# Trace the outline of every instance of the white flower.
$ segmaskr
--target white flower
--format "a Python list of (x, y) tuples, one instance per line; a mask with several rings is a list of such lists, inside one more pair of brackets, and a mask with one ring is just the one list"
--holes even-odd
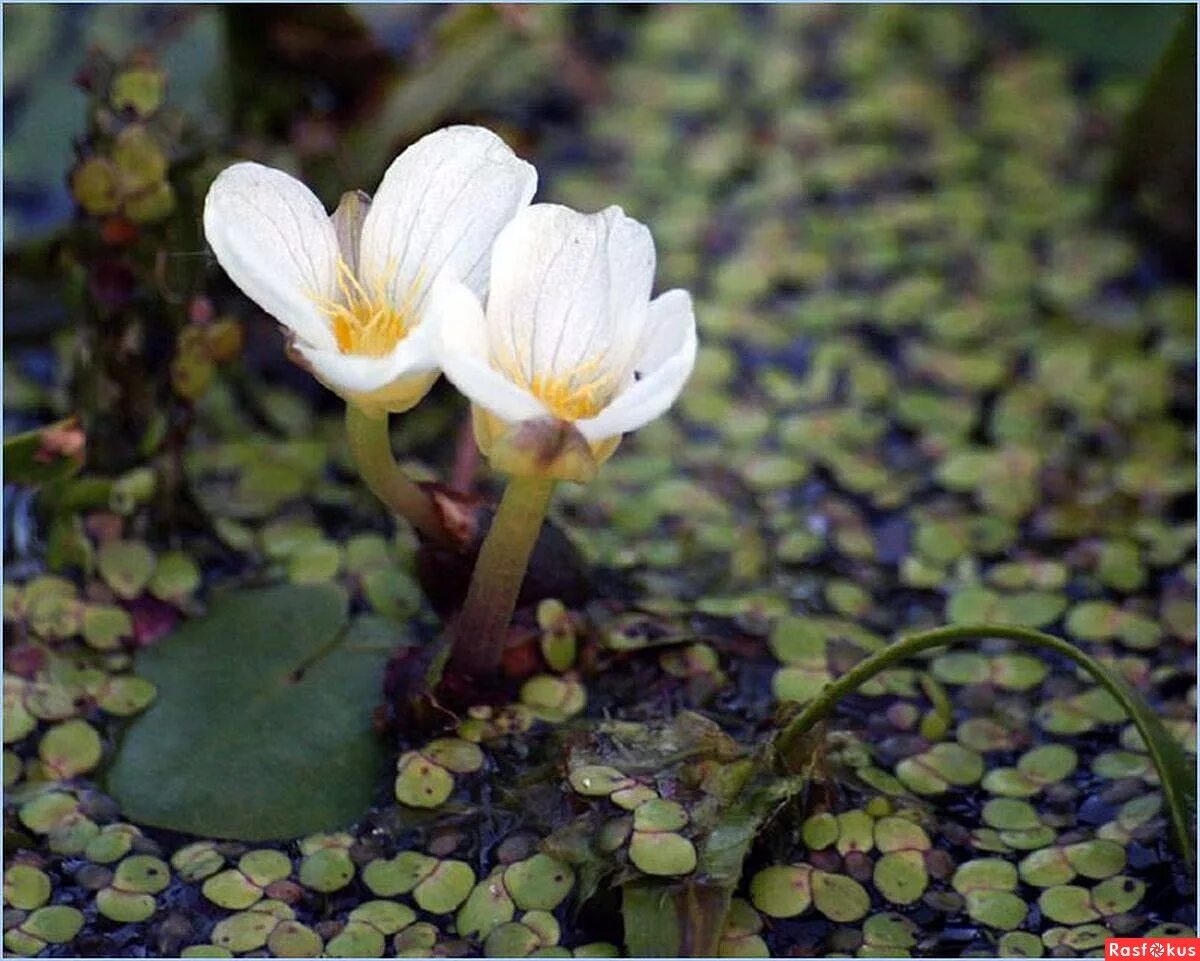
[[(664, 413), (677, 397), (694, 367), (697, 343), (691, 297), (677, 288), (650, 300), (656, 252), (648, 229), (615, 206), (589, 216), (558, 205), (538, 204), (524, 209), (501, 231), (492, 253), (490, 290), (485, 313), (476, 297), (465, 286), (448, 284), (440, 291), (436, 309), (437, 351), (444, 374), (474, 403), (476, 438), (496, 466), (514, 473), (533, 472), (568, 479), (584, 479), (614, 451), (620, 437)], [(512, 440), (521, 434), (527, 441), (538, 433), (530, 425), (540, 423), (543, 454), (533, 461), (512, 456)], [(558, 425), (558, 435), (547, 452), (547, 424)]]
[(500, 229), (533, 198), (537, 173), (488, 129), (459, 125), (432, 133), (409, 147), (389, 167), (372, 202), (362, 194), (347, 194), (332, 219), (309, 189), (284, 172), (250, 162), (234, 164), (219, 175), (208, 193), (204, 214), (205, 235), (223, 269), (246, 294), (290, 331), (294, 346), (318, 379), (339, 395), (373, 413), (407, 410), (426, 393), (438, 375), (428, 317), (439, 281), (454, 280), (480, 296), (487, 288), (490, 251)]

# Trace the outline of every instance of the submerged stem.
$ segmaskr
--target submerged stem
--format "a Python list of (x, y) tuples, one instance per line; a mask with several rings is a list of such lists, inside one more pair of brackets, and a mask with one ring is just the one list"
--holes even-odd
[(1157, 769), (1176, 841), (1182, 855), (1189, 866), (1193, 861), (1194, 847), (1191, 840), (1191, 827), (1195, 806), (1195, 773), (1181, 747), (1142, 698), (1110, 669), (1074, 645), (1053, 635), (1022, 627), (993, 625), (963, 625), (946, 627), (909, 635), (857, 663), (853, 668), (830, 683), (787, 724), (776, 740), (777, 755), (786, 757), (791, 747), (829, 712), (842, 699), (875, 675), (920, 652), (960, 641), (977, 641), (989, 638), (1005, 638), (1052, 650), (1070, 659), (1090, 673), (1094, 679), (1119, 702), (1138, 730)]
[(392, 454), (387, 415), (377, 417), (370, 415), (354, 404), (347, 404), (346, 427), (352, 457), (361, 476), (372, 492), (392, 511), (402, 516), (427, 538), (441, 544), (452, 543), (429, 497), (400, 468)]
[(538, 537), (555, 482), (542, 477), (513, 477), (509, 482), (479, 554), (462, 610), (450, 628), (453, 660), (461, 669), (478, 677), (497, 673), (503, 653), (503, 638), (512, 616), (532, 551)]

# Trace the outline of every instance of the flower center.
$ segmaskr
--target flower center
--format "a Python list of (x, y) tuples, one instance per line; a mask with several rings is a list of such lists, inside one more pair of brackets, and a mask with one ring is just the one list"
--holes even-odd
[(607, 405), (615, 393), (615, 378), (594, 358), (563, 374), (534, 374), (531, 380), (519, 364), (501, 364), (502, 369), (517, 384), (537, 397), (559, 420), (572, 421), (593, 417)]
[(407, 293), (400, 308), (393, 306), (382, 278), (376, 279), (369, 288), (359, 281), (350, 266), (340, 257), (337, 270), (338, 299), (317, 298), (318, 306), (329, 319), (338, 348), (342, 353), (373, 357), (381, 357), (391, 352), (411, 329), (417, 289), (416, 283)]

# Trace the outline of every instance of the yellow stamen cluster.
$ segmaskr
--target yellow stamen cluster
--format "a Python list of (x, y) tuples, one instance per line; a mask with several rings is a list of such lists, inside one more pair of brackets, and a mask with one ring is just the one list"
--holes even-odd
[(594, 417), (609, 403), (616, 391), (615, 377), (594, 358), (565, 373), (551, 375), (535, 374), (530, 378), (520, 364), (507, 362), (500, 365), (513, 382), (533, 394), (560, 420), (573, 421)]
[(411, 329), (418, 285), (414, 283), (398, 308), (391, 302), (383, 277), (376, 278), (369, 288), (360, 282), (349, 265), (339, 257), (337, 272), (339, 299), (317, 298), (318, 306), (329, 318), (338, 347), (342, 353), (373, 357), (380, 357), (390, 353)]

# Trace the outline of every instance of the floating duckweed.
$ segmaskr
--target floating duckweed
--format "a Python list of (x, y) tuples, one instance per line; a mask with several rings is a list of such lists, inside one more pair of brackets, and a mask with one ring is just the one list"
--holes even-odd
[(870, 897), (865, 888), (851, 877), (813, 869), (811, 877), (811, 890), (813, 904), (820, 913), (830, 920), (840, 923), (846, 923), (858, 920), (865, 916), (870, 908)]
[(1101, 916), (1092, 903), (1090, 893), (1086, 888), (1072, 885), (1057, 885), (1046, 888), (1038, 898), (1038, 905), (1044, 915), (1051, 920), (1064, 924), (1075, 925), (1097, 920)]
[(154, 898), (150, 895), (107, 887), (98, 892), (96, 898), (96, 907), (99, 913), (113, 921), (128, 923), (144, 921), (154, 914), (156, 907)]
[(456, 916), (457, 929), (461, 936), (485, 939), (496, 926), (512, 920), (515, 913), (515, 906), (503, 881), (502, 870), (497, 869), (488, 877), (475, 885)]
[(1125, 852), (1123, 846), (1102, 838), (1061, 847), (1051, 847), (1032, 852), (1021, 861), (1019, 868), (1022, 880), (1037, 887), (1048, 887), (1065, 885), (1078, 875), (1094, 879), (1108, 878), (1120, 872), (1125, 866)]
[(554, 915), (544, 910), (532, 910), (524, 913), (521, 918), (521, 922), (536, 932), (541, 940), (543, 947), (550, 947), (558, 944), (561, 937), (561, 927)]
[(165, 889), (170, 882), (170, 872), (166, 863), (155, 857), (147, 855), (134, 855), (124, 859), (116, 868), (113, 879), (113, 886), (122, 890), (153, 894)]
[(1023, 931), (1009, 931), (1002, 935), (997, 944), (1000, 957), (1014, 957), (1018, 958), (1041, 957), (1044, 953), (1042, 941), (1037, 935)]
[(428, 808), (437, 807), (448, 799), (454, 788), (454, 780), (449, 771), (415, 751), (403, 753), (397, 763), (397, 776), (395, 782), (395, 795), (397, 800), (412, 807)]
[(48, 576), (37, 578), (25, 585), (23, 596), (25, 619), (33, 633), (47, 640), (61, 640), (72, 636), (80, 630), (82, 608), (78, 600), (75, 585), (62, 578)]
[(181, 879), (187, 882), (200, 881), (213, 875), (224, 866), (225, 860), (222, 854), (217, 850), (214, 841), (198, 841), (180, 848), (172, 855), (171, 865)]
[(570, 615), (561, 601), (554, 599), (545, 599), (539, 603), (536, 613), (537, 623), (541, 629), (540, 648), (547, 665), (551, 670), (560, 673), (570, 669), (575, 661), (577, 645), (575, 631)]
[(1063, 780), (1073, 772), (1077, 764), (1077, 755), (1073, 748), (1066, 745), (1049, 744), (1035, 748), (1025, 754), (1018, 760), (1016, 768), (1000, 768), (989, 771), (982, 781), (983, 788), (993, 794), (1019, 798), (1036, 795), (1048, 785)]
[(467, 741), (455, 738), (446, 738), (433, 741), (422, 748), (421, 753), (430, 760), (453, 773), (470, 773), (478, 770), (484, 763), (483, 753), (477, 745)]
[(129, 614), (121, 608), (109, 605), (89, 605), (84, 608), (82, 617), (81, 632), (86, 643), (95, 650), (110, 651), (120, 648), (122, 640), (131, 636), (133, 632), (133, 621)]
[(624, 810), (633, 811), (643, 804), (658, 797), (657, 792), (647, 785), (638, 783), (626, 788), (621, 788), (613, 792), (609, 797), (612, 802)]
[(1116, 779), (1131, 777), (1139, 777), (1151, 783), (1158, 784), (1158, 777), (1150, 758), (1145, 754), (1122, 750), (1103, 752), (1095, 758), (1092, 764), (1092, 772), (1101, 778)]
[(186, 958), (230, 958), (234, 956), (229, 949), (210, 944), (199, 944), (183, 948), (181, 952), (181, 957)]
[(634, 829), (638, 831), (674, 831), (685, 827), (688, 822), (688, 816), (684, 808), (676, 802), (655, 798), (640, 805), (634, 812)]
[(150, 705), (157, 695), (157, 690), (153, 684), (145, 679), (128, 675), (115, 676), (106, 674), (96, 685), (89, 687), (89, 693), (96, 701), (99, 707), (110, 714), (123, 717), (138, 713)]
[(17, 680), (6, 676), (4, 684), (4, 700), (3, 717), (4, 743), (14, 743), (22, 740), (37, 728), (37, 719), (28, 709), (22, 697), (24, 687)]
[(292, 865), (290, 860), (283, 852), (267, 849), (249, 851), (239, 859), (238, 870), (250, 881), (262, 889), (276, 881), (286, 878), (291, 872)]
[(484, 955), (488, 957), (527, 957), (542, 945), (539, 935), (527, 926), (519, 922), (511, 921), (496, 926), (487, 936), (484, 943)]
[(218, 922), (212, 930), (211, 938), (214, 945), (238, 954), (256, 950), (266, 945), (270, 936), (282, 920), (291, 920), (290, 917), (279, 918), (274, 911), (256, 910), (247, 910), (232, 915)]
[(447, 914), (459, 907), (469, 894), (476, 880), (474, 870), (465, 862), (454, 860), (444, 860), (436, 863), (432, 870), (413, 887), (412, 896), (417, 905), (424, 910), (433, 914)]
[(14, 908), (30, 911), (39, 908), (49, 900), (51, 889), (50, 881), (46, 874), (32, 865), (18, 863), (11, 866), (4, 872), (4, 898), (6, 903)]
[(1123, 875), (1118, 875), (1099, 882), (1091, 891), (1091, 899), (1098, 912), (1105, 917), (1130, 911), (1139, 904), (1146, 890), (1145, 882)]
[(423, 880), (431, 875), (438, 863), (437, 859), (414, 851), (403, 851), (390, 860), (378, 859), (370, 862), (363, 870), (363, 881), (371, 892), (380, 897), (389, 897), (410, 892)]
[(337, 577), (343, 562), (343, 552), (340, 546), (332, 542), (322, 540), (297, 545), (288, 558), (287, 576), (289, 581), (296, 584), (318, 584), (330, 581)]
[(315, 931), (300, 922), (288, 919), (280, 921), (268, 937), (266, 945), (272, 955), (276, 957), (295, 958), (308, 958), (320, 956), (324, 945), (322, 939)]
[(48, 944), (63, 944), (69, 942), (78, 934), (84, 923), (84, 913), (73, 907), (62, 905), (51, 905), (37, 908), (16, 926), (5, 931), (4, 945), (15, 953), (24, 954), (37, 954)]
[(406, 905), (386, 900), (375, 900), (362, 903), (351, 911), (348, 917), (348, 922), (359, 922), (369, 924), (378, 930), (381, 934), (390, 936), (416, 921), (416, 913)]
[(801, 914), (812, 905), (812, 868), (808, 865), (770, 866), (758, 872), (751, 881), (750, 894), (752, 905), (766, 915), (776, 918), (788, 918)]
[(875, 826), (876, 843), (883, 855), (875, 864), (873, 874), (874, 883), (884, 897), (891, 903), (905, 905), (915, 903), (927, 888), (929, 881), (925, 863), (925, 853), (931, 846), (928, 836), (919, 825), (900, 817), (884, 817)]
[(618, 789), (631, 787), (635, 784), (633, 780), (614, 768), (600, 765), (586, 765), (573, 769), (569, 776), (569, 783), (577, 793), (592, 797), (607, 797)]
[(861, 957), (899, 957), (908, 956), (909, 950), (917, 944), (917, 928), (913, 922), (901, 915), (894, 913), (878, 913), (870, 916), (863, 923), (862, 930), (863, 944), (857, 954)]
[(133, 855), (122, 861), (116, 868), (110, 885), (97, 893), (96, 906), (100, 913), (111, 920), (126, 923), (143, 921), (152, 916), (157, 908), (153, 895), (164, 889), (170, 882), (169, 868), (162, 860), (146, 855)]
[(299, 882), (307, 888), (324, 893), (328, 893), (340, 890), (350, 883), (355, 873), (355, 866), (346, 847), (342, 846), (317, 847), (305, 856), (300, 865), (299, 874)]
[(616, 946), (608, 942), (594, 942), (574, 948), (573, 956), (579, 958), (615, 958), (620, 957), (620, 951)]
[(65, 819), (78, 812), (78, 803), (74, 797), (66, 793), (50, 791), (27, 802), (20, 808), (19, 815), (21, 823), (34, 832), (45, 835)]
[(100, 761), (102, 754), (102, 747), (99, 734), (84, 720), (73, 719), (54, 726), (39, 741), (38, 752), (43, 765), (52, 776), (59, 779), (68, 779), (92, 770)]
[(967, 862), (956, 870), (951, 880), (952, 887), (964, 897), (968, 913), (976, 922), (1002, 930), (1011, 930), (1019, 927), (1027, 915), (1027, 904), (1014, 893), (1018, 880), (1017, 869), (1009, 862), (996, 858), (985, 858)]
[(154, 573), (156, 562), (155, 556), (148, 546), (142, 542), (113, 540), (102, 545), (97, 553), (97, 564), (100, 575), (118, 597), (125, 599), (132, 599), (140, 595), (149, 583)]
[(838, 853), (844, 855), (853, 851), (869, 852), (874, 844), (874, 819), (864, 811), (854, 810), (837, 814), (838, 835), (837, 846)]
[(207, 877), (201, 889), (206, 899), (219, 906), (231, 910), (243, 910), (255, 904), (263, 898), (264, 894), (261, 886), (256, 884), (238, 869), (228, 869)]
[(200, 585), (201, 577), (199, 568), (189, 555), (179, 551), (171, 551), (160, 556), (153, 576), (148, 585), (149, 592), (159, 599), (169, 603), (179, 605), (190, 599)]
[(629, 856), (634, 865), (647, 874), (659, 876), (671, 876), (687, 874), (694, 870), (697, 862), (696, 850), (691, 841), (677, 834), (666, 832), (639, 832), (635, 831), (629, 841)]
[(1042, 940), (1046, 947), (1053, 951), (1060, 949), (1067, 949), (1077, 952), (1091, 952), (1104, 947), (1106, 940), (1114, 934), (1101, 924), (1085, 924), (1070, 928), (1058, 927), (1051, 928), (1044, 932)]
[(1079, 875), (1091, 879), (1101, 880), (1109, 878), (1123, 870), (1126, 864), (1126, 856), (1124, 848), (1112, 841), (1101, 839), (1096, 839), (1068, 845), (1063, 851), (1069, 864)]
[(1013, 831), (1026, 830), (1040, 826), (1041, 822), (1035, 809), (1028, 802), (1011, 798), (993, 798), (985, 804), (981, 813), (984, 823), (1003, 831)]
[(802, 827), (802, 837), (805, 844), (810, 850), (820, 850), (828, 847), (837, 841), (839, 835), (838, 820), (836, 816), (829, 812), (821, 812), (807, 818)]
[(1041, 727), (1049, 733), (1065, 735), (1085, 733), (1100, 724), (1113, 724), (1126, 721), (1125, 711), (1111, 694), (1098, 686), (1075, 696), (1049, 701), (1038, 708), (1035, 716)]
[(770, 952), (765, 942), (760, 935), (763, 925), (761, 917), (748, 902), (740, 898), (735, 898), (731, 901), (718, 947), (718, 957), (770, 957)]
[(411, 925), (396, 935), (393, 941), (393, 947), (397, 957), (429, 957), (438, 939), (439, 933), (437, 928), (428, 922), (418, 922)]
[(328, 957), (355, 958), (375, 958), (383, 956), (386, 944), (384, 936), (375, 926), (364, 921), (349, 921), (340, 932), (330, 939), (326, 945), (324, 954)]
[(777, 699), (805, 702), (814, 698), (832, 678), (828, 667), (826, 638), (824, 632), (816, 621), (788, 616), (781, 620), (772, 632), (769, 641), (772, 653), (785, 665), (775, 673), (772, 683), (773, 693)]
[(927, 795), (941, 794), (951, 786), (964, 786), (976, 783), (984, 774), (983, 761), (979, 754), (955, 743), (945, 742), (936, 744), (924, 753), (901, 761), (896, 767), (896, 775), (906, 787), (918, 794)]
[(20, 757), (13, 751), (5, 749), (3, 755), (3, 785), (5, 789), (11, 788), (21, 778), (24, 766)]
[(538, 675), (523, 683), (520, 693), (520, 701), (530, 709), (537, 718), (552, 723), (559, 723), (581, 712), (586, 705), (586, 688), (575, 679), (550, 675)]
[(944, 683), (957, 685), (991, 683), (1007, 690), (1022, 691), (1033, 688), (1044, 680), (1049, 670), (1045, 662), (1031, 655), (1015, 654), (990, 657), (973, 652), (955, 651), (938, 656), (931, 664), (931, 671), (936, 678)]
[(570, 866), (548, 855), (540, 853), (509, 866), (503, 873), (503, 882), (515, 906), (523, 910), (535, 910), (550, 911), (557, 907), (569, 893), (575, 881), (574, 871)]
[(1114, 820), (1100, 827), (1096, 833), (1099, 837), (1123, 844), (1128, 842), (1134, 834), (1158, 817), (1162, 809), (1162, 795), (1157, 792), (1136, 797), (1121, 805)]

